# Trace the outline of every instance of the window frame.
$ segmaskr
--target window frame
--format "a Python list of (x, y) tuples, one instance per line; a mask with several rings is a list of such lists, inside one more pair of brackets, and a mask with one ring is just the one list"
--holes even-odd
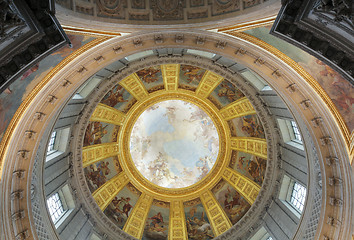
[(302, 144), (302, 138), (301, 133), (295, 121), (291, 120), (290, 123), (293, 131), (294, 137), (295, 138), (291, 140), (296, 141)]
[[(299, 128), (297, 124), (294, 120), (283, 119), (281, 118), (277, 118), (277, 121), (281, 134), (283, 140), (286, 144), (301, 150), (304, 150), (301, 133)], [(296, 126), (297, 133), (295, 133), (294, 127), (293, 126), (293, 122)], [(296, 138), (296, 134), (299, 134), (299, 135), (301, 138), (301, 140), (300, 140)]]
[[(64, 222), (73, 211), (75, 207), (74, 199), (69, 186), (70, 185), (66, 184), (60, 188), (55, 192), (50, 195), (46, 200), (46, 205), (50, 218), (55, 226), (56, 229), (58, 229), (60, 225)], [(51, 212), (50, 214), (50, 209), (48, 203), (48, 199), (50, 199), (50, 198), (57, 193), (61, 202), (62, 206), (64, 212), (61, 215), (61, 216), (54, 220), (53, 219)]]
[[(68, 210), (65, 206), (63, 202), (64, 202), (62, 198), (60, 196), (59, 192), (56, 192), (50, 196), (46, 201), (47, 201), (47, 205), (48, 207), (49, 213), (54, 224), (56, 224), (65, 214)], [(60, 203), (60, 206), (56, 208), (52, 207), (52, 205), (48, 202), (52, 200), (55, 201), (55, 205), (56, 204)], [(58, 212), (59, 209), (60, 211), (60, 212), (57, 217), (56, 215)], [(55, 199), (52, 198), (57, 198)]]
[[(300, 213), (302, 213), (305, 206), (306, 196), (306, 187), (305, 187), (301, 184), (300, 183), (295, 181), (292, 187), (292, 192), (291, 190), (290, 198), (288, 202)], [(302, 199), (297, 198), (297, 196), (296, 196), (299, 191), (301, 191), (301, 197)], [(293, 202), (295, 201), (299, 203), (300, 205), (300, 207), (298, 207), (296, 203)], [(295, 189), (297, 185), (301, 189)], [(295, 190), (297, 193), (294, 194)], [(303, 193), (305, 194), (302, 194)], [(293, 200), (294, 198), (294, 201)]]
[[(281, 184), (281, 188), (279, 193), (279, 197), (278, 197), (289, 210), (298, 218), (300, 218), (304, 210), (306, 203), (307, 191), (307, 187), (298, 181), (285, 174), (284, 173), (283, 179)], [(294, 186), (297, 184), (304, 188), (305, 195), (304, 195), (302, 204), (303, 208), (299, 209), (296, 205), (291, 202), (292, 194), (293, 194)]]
[(53, 151), (55, 151), (55, 149), (54, 148), (57, 136), (57, 131), (53, 131), (51, 134), (47, 148), (47, 155)]
[[(65, 127), (58, 129), (53, 130), (53, 131), (47, 145), (47, 147), (46, 162), (52, 160), (65, 152), (67, 148), (70, 136), (71, 129), (70, 125), (69, 127)], [(49, 146), (51, 143), (52, 137), (54, 132), (56, 133), (55, 135), (55, 139), (53, 145), (49, 151)]]

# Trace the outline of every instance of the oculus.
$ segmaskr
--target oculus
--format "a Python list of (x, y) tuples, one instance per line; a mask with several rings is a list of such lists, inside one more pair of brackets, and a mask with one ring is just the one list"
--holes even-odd
[(189, 102), (181, 100), (166, 100), (155, 104), (146, 109), (139, 117), (136, 121), (132, 130), (130, 138), (130, 153), (135, 166), (144, 177), (151, 182), (161, 187), (170, 188), (182, 188), (190, 186), (200, 181), (209, 173), (217, 159), (219, 151), (219, 139), (218, 132), (211, 118), (199, 107)]

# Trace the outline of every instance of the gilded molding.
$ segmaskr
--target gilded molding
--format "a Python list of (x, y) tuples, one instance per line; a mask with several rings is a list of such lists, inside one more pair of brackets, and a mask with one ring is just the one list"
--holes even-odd
[[(173, 201), (177, 196), (185, 200), (192, 199), (196, 197), (209, 186), (216, 183), (217, 177), (227, 165), (230, 157), (230, 131), (226, 121), (225, 122), (218, 113), (216, 106), (207, 99), (201, 98), (194, 92), (182, 89), (179, 89), (175, 91), (168, 91), (162, 90), (150, 93), (148, 97), (142, 101), (136, 102), (126, 115), (126, 120), (121, 128), (118, 141), (119, 147), (119, 156), (120, 164), (133, 183), (138, 186), (143, 186), (151, 195), (155, 196), (159, 199), (166, 201)], [(160, 101), (177, 99), (187, 101), (196, 105), (205, 111), (213, 121), (217, 129), (219, 137), (219, 154), (214, 166), (207, 176), (202, 180), (197, 183), (185, 188), (173, 189), (164, 188), (150, 182), (137, 170), (131, 158), (129, 145), (130, 139), (130, 134), (137, 118), (149, 107)]]
[(146, 193), (142, 193), (142, 194), (139, 199), (132, 211), (123, 229), (123, 230), (132, 236), (138, 239), (141, 239), (143, 235), (146, 220), (152, 203), (154, 198)]
[(72, 26), (62, 25), (63, 28), (66, 33), (71, 34), (77, 34), (86, 36), (99, 37), (114, 37), (121, 36), (121, 34), (116, 32), (105, 31), (95, 30), (96, 29), (81, 28)]
[(123, 188), (126, 184), (128, 184), (129, 180), (127, 176), (124, 172), (121, 172), (121, 173), (117, 175), (113, 178), (111, 179), (95, 191), (92, 195), (100, 209), (101, 209), (103, 212), (106, 208)]
[(220, 114), (222, 115), (225, 120), (230, 120), (234, 118), (240, 117), (248, 115), (256, 114), (256, 112), (249, 100), (248, 101), (247, 97), (242, 97), (244, 98), (239, 99), (232, 103), (224, 107), (220, 110)]
[(161, 65), (162, 74), (165, 88), (166, 91), (172, 91), (177, 90), (178, 86), (179, 76), (180, 65), (178, 64), (164, 64), (166, 65)]
[(261, 187), (253, 181), (250, 179), (231, 168), (227, 168), (224, 172), (223, 174), (223, 178), (233, 186), (250, 204), (251, 205), (254, 203), (259, 193)]
[(117, 143), (104, 143), (102, 144), (98, 144), (84, 147), (82, 151), (82, 160), (83, 168), (87, 167), (94, 163), (98, 162), (107, 158), (117, 155), (119, 151)]
[(266, 139), (257, 138), (249, 137), (232, 137), (231, 140), (231, 149), (236, 150), (243, 152), (248, 153), (267, 159), (267, 144)]
[(134, 73), (120, 81), (119, 85), (120, 84), (123, 87), (135, 97), (138, 101), (142, 100), (148, 96), (148, 93), (146, 89), (140, 79), (137, 75), (138, 74)]
[(170, 205), (169, 229), (168, 240), (181, 240), (188, 239), (188, 235), (187, 232), (185, 215), (184, 210), (184, 206), (182, 201), (172, 201)]
[(268, 17), (255, 20), (256, 21), (247, 22), (234, 25), (221, 28), (218, 28), (218, 32), (222, 32), (228, 34), (230, 33), (241, 32), (248, 30), (265, 26), (269, 26), (273, 24), (275, 20), (277, 15), (273, 15), (273, 16)]
[(212, 192), (208, 191), (204, 191), (206, 192), (202, 193), (200, 198), (204, 207), (211, 225), (215, 236), (219, 236), (220, 235), (229, 229), (232, 225), (229, 218), (227, 216), (212, 193)]
[(207, 98), (210, 94), (217, 86), (223, 79), (224, 78), (210, 71), (206, 71), (198, 86), (196, 90), (196, 94), (200, 97), (202, 97)]
[(122, 112), (114, 108), (101, 103), (100, 102), (97, 106), (90, 119), (90, 121), (95, 121), (108, 123), (116, 125), (120, 125), (124, 122), (125, 118), (125, 114)]

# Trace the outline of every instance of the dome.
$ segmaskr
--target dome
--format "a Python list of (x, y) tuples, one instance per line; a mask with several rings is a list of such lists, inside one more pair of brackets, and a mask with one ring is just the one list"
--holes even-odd
[[(251, 102), (233, 83), (210, 70), (183, 63), (153, 65), (139, 70), (122, 79), (110, 89), (97, 97), (101, 99), (92, 114), (86, 128), (82, 147), (82, 164), (87, 184), (96, 202), (107, 218), (124, 231), (131, 234), (130, 229), (139, 213), (145, 223), (137, 238), (148, 239), (167, 239), (170, 232), (181, 231), (187, 238), (211, 239), (220, 233), (220, 224), (226, 230), (237, 223), (247, 212), (256, 199), (264, 180), (267, 166), (267, 145), (263, 126)], [(115, 182), (115, 188), (102, 202), (102, 191)], [(171, 219), (178, 211), (183, 213), (178, 220), (185, 222), (180, 226), (175, 226)], [(243, 143), (254, 144), (254, 149), (242, 148)], [(144, 213), (139, 208), (139, 204), (147, 204)], [(219, 215), (222, 220), (215, 220), (214, 214)]]
[[(55, 5), (59, 22), (54, 17), (54, 4), (41, 1), (20, 7), (17, 2), (6, 3), (6, 20), (1, 31), (0, 51), (5, 51), (4, 59), (15, 54), (4, 66), (0, 62), (0, 82), (18, 75), (0, 88), (0, 130), (0, 188), (1, 210), (0, 239), (107, 240), (156, 240), (213, 239), (234, 240), (349, 239), (353, 234), (353, 163), (353, 107), (350, 51), (335, 52), (351, 40), (349, 33), (342, 45), (331, 45), (337, 29), (345, 25), (340, 41), (352, 24), (329, 3), (318, 3), (308, 15), (328, 21), (321, 34), (309, 27), (302, 28), (295, 24), (311, 24), (296, 15), (302, 8), (309, 9), (298, 1), (281, 2), (270, 0), (254, 1), (242, 0), (134, 1), (116, 0), (110, 1), (58, 0)], [(321, 36), (326, 36), (333, 20), (337, 22), (326, 44)], [(290, 38), (297, 41), (299, 48), (287, 43)], [(71, 46), (61, 47), (62, 41), (71, 41)], [(269, 31), (281, 35), (281, 39), (274, 37)], [(36, 35), (26, 40), (31, 31)]]

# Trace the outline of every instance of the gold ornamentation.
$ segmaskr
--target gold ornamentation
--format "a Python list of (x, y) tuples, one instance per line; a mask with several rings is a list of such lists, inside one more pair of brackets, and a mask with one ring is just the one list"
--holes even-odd
[(178, 64), (164, 64), (166, 65), (161, 65), (163, 79), (165, 87), (166, 90), (169, 91), (177, 90), (178, 86), (179, 76), (180, 65)]
[(242, 32), (250, 29), (257, 28), (264, 26), (268, 26), (273, 24), (276, 18), (276, 14), (275, 16), (272, 16), (260, 19), (255, 20), (255, 21), (237, 24), (232, 26), (228, 26), (223, 28), (219, 28), (218, 31), (219, 32), (223, 32), (229, 34), (231, 33)]
[(122, 112), (114, 108), (101, 103), (99, 103), (92, 115), (90, 119), (90, 121), (95, 121), (108, 123), (116, 125), (122, 125), (125, 119), (125, 114)]
[(148, 93), (142, 82), (140, 80), (136, 73), (134, 73), (132, 74), (120, 81), (120, 85), (123, 87), (135, 97), (138, 101), (142, 100), (148, 96)]
[(169, 240), (181, 240), (188, 239), (185, 216), (183, 202), (181, 201), (172, 201), (170, 205), (170, 209), (169, 228), (169, 232), (168, 237), (169, 235)]
[(223, 176), (223, 178), (232, 186), (252, 205), (256, 199), (258, 195), (260, 190), (260, 186), (250, 179), (246, 177), (238, 172), (230, 168), (228, 168), (224, 171)]
[(221, 207), (218, 202), (210, 191), (205, 191), (201, 196), (200, 198), (204, 207), (211, 225), (215, 235), (217, 236), (223, 233), (231, 227), (232, 225), (229, 219), (226, 214)]
[[(135, 104), (133, 106), (127, 114), (125, 124), (121, 126), (118, 142), (120, 151), (118, 158), (123, 169), (131, 180), (134, 185), (143, 187), (147, 193), (157, 197), (158, 200), (171, 201), (175, 200), (175, 197), (183, 195), (185, 200), (190, 200), (197, 197), (210, 186), (217, 183), (216, 176), (220, 175), (227, 166), (230, 158), (230, 151), (229, 128), (226, 121), (222, 119), (216, 106), (207, 99), (198, 97), (194, 92), (182, 89), (178, 89), (177, 91), (164, 91), (162, 90), (151, 93), (144, 101), (139, 101)], [(150, 182), (137, 170), (131, 158), (129, 145), (130, 141), (130, 135), (135, 122), (144, 111), (151, 106), (159, 102), (167, 100), (175, 100), (177, 99), (193, 103), (206, 112), (213, 121), (218, 132), (219, 138), (219, 154), (214, 166), (206, 177), (202, 180), (188, 187), (175, 189), (164, 188)]]
[(235, 137), (231, 138), (231, 149), (236, 150), (243, 152), (248, 153), (267, 159), (267, 144), (265, 139), (248, 137)]
[(103, 212), (106, 208), (123, 188), (129, 182), (129, 178), (127, 176), (124, 172), (121, 172), (121, 173), (117, 175), (113, 178), (111, 179), (99, 188), (92, 194), (97, 204)]
[(130, 215), (123, 229), (126, 232), (132, 236), (138, 239), (141, 239), (144, 231), (145, 225), (146, 220), (152, 203), (153, 201), (153, 197), (145, 193), (143, 193), (140, 197), (138, 201), (130, 214)]
[(354, 145), (352, 140), (354, 139), (354, 131), (350, 132), (342, 116), (333, 102), (326, 92), (318, 82), (305, 70), (296, 62), (282, 52), (277, 49), (269, 44), (251, 35), (245, 33), (239, 32), (227, 32), (232, 36), (234, 36), (249, 42), (258, 46), (262, 48), (267, 52), (271, 53), (293, 69), (295, 71), (303, 78), (320, 97), (326, 104), (336, 120), (339, 127), (345, 139), (347, 147), (348, 152), (352, 163), (354, 154)]
[(229, 104), (220, 110), (220, 114), (223, 116), (224, 120), (230, 120), (234, 118), (240, 117), (253, 114), (256, 114), (256, 112), (249, 100), (245, 97), (242, 98), (237, 100), (230, 104)]
[(118, 144), (116, 143), (105, 143), (101, 144), (98, 144), (90, 146), (84, 147), (82, 152), (82, 156), (83, 168), (87, 167), (94, 163), (110, 157), (115, 156), (117, 155), (119, 150), (118, 148)]
[(196, 94), (200, 97), (202, 97), (207, 98), (210, 94), (217, 86), (223, 79), (224, 78), (220, 76), (215, 73), (211, 72), (212, 71), (207, 71), (204, 75), (196, 90)]
[(102, 31), (91, 29), (84, 28), (80, 28), (73, 26), (62, 25), (62, 26), (66, 33), (78, 34), (80, 35), (96, 37), (112, 37), (121, 36), (121, 34), (116, 32), (106, 31)]

